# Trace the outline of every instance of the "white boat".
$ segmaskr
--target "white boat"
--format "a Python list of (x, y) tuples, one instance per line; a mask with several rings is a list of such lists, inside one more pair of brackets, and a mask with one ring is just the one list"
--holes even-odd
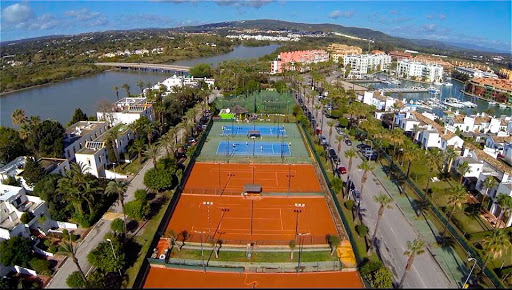
[(498, 104), (494, 101), (490, 101), (489, 100), (488, 105), (496, 105)]
[(432, 94), (436, 94), (440, 93), (440, 90), (432, 86), (428, 88), (428, 93)]
[(434, 85), (439, 85), (439, 86), (444, 84), (440, 82), (434, 82)]
[(453, 84), (449, 82), (445, 82), (444, 84), (443, 82), (443, 86), (453, 86)]
[(506, 104), (502, 103), (500, 103), (499, 106), (501, 108), (507, 108)]
[(462, 103), (458, 100), (452, 97), (446, 99), (444, 99), (446, 100), (442, 103), (448, 106), (454, 107), (457, 108), (462, 108), (466, 107), (465, 104)]
[(464, 101), (466, 102), (460, 102), (463, 104), (467, 107), (474, 108), (478, 106), (476, 104), (469, 101)]

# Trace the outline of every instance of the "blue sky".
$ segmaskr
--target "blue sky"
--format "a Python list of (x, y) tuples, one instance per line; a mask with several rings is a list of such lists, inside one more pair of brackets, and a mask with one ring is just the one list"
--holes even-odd
[(320, 1), (300, 1), (270, 0), (242, 1), (222, 0), (214, 1), (184, 0), (168, 1), (164, 0), (138, 1), (5, 1), (1, 0), (1, 37), (2, 41), (56, 34), (74, 34), (83, 32), (155, 27), (160, 28), (202, 24), (235, 20), (262, 19), (276, 19), (288, 21), (310, 23), (330, 23), (378, 30), (390, 35), (411, 38), (421, 38), (468, 43), (511, 52), (511, 1)]

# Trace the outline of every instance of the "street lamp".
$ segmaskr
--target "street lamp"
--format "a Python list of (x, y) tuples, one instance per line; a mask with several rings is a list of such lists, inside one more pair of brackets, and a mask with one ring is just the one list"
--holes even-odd
[(470, 285), (467, 285), (468, 282), (474, 269), (477, 264), (477, 260), (475, 258), (471, 257), (469, 257), (468, 259), (468, 263), (469, 262), (473, 261), (474, 263), (466, 280), (463, 285), (463, 288), (465, 289)]
[(204, 257), (203, 242), (203, 233), (205, 232), (201, 231), (192, 231), (195, 233), (200, 233), (201, 245), (201, 257), (203, 269), (204, 272), (206, 272), (204, 261)]
[(204, 201), (201, 203), (207, 207), (207, 211), (208, 227), (208, 237), (211, 238), (211, 231), (210, 214), (210, 206), (214, 204), (212, 203), (214, 202)]
[(295, 233), (295, 237), (297, 236), (298, 232), (298, 219), (299, 213), (303, 212), (301, 211), (303, 210), (299, 208), (304, 208), (305, 206), (305, 204), (297, 203), (295, 203), (296, 210), (295, 208), (294, 211), (296, 214), (296, 222)]
[[(113, 254), (115, 259), (117, 260), (117, 257), (115, 252), (114, 249), (113, 245), (112, 240), (107, 238), (106, 240), (110, 243)], [(120, 269), (118, 269), (120, 276), (121, 278), (122, 276), (122, 274)]]

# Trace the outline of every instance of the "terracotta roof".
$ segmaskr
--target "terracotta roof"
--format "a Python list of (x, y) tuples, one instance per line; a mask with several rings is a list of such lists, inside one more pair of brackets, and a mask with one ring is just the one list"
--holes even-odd
[(455, 115), (452, 119), (454, 123), (464, 123), (464, 118), (465, 116), (460, 114), (459, 115)]
[(512, 143), (512, 136), (490, 136), (494, 142), (503, 143)]
[(491, 121), (491, 117), (487, 116), (483, 117), (476, 117), (474, 123), (475, 125), (479, 125), (483, 123), (489, 123)]
[(503, 79), (483, 78), (473, 78), (475, 79), (471, 79), (471, 82), (476, 84), (490, 86), (495, 88), (504, 90), (508, 91), (512, 91), (512, 81), (507, 79)]
[(456, 136), (455, 134), (449, 131), (448, 130), (446, 134), (442, 134), (441, 137), (443, 139), (448, 140)]
[(412, 113), (418, 120), (430, 125), (434, 128), (439, 132), (444, 132), (444, 127), (440, 125), (434, 121), (430, 119), (415, 111), (412, 112)]
[(492, 157), (484, 152), (483, 151), (472, 144), (468, 142), (466, 142), (464, 146), (474, 151), (477, 156), (479, 160), (483, 160), (492, 166), (505, 173), (512, 175), (512, 166), (510, 166), (503, 162)]

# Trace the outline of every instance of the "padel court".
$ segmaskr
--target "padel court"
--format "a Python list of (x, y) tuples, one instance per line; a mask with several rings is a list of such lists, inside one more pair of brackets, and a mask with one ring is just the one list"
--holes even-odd
[(217, 150), (216, 155), (241, 156), (290, 156), (290, 151), (288, 143), (280, 142), (263, 142), (245, 141), (247, 142), (239, 141), (230, 142), (228, 141), (220, 141)]
[(222, 135), (246, 135), (248, 136), (252, 134), (257, 134), (263, 136), (286, 136), (286, 131), (284, 126), (272, 126), (258, 125), (236, 124), (231, 125), (222, 125)]

